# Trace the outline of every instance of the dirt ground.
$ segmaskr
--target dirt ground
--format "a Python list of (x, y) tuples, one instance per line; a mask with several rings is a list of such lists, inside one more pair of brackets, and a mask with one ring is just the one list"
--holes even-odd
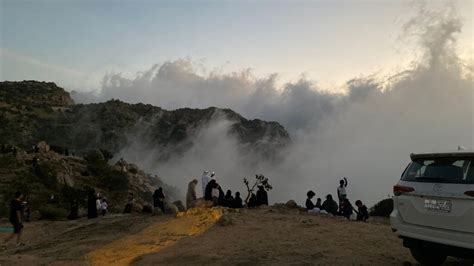
[[(35, 222), (26, 224), (25, 237), (28, 245), (19, 249), (12, 247), (0, 254), (0, 265), (129, 265), (240, 265), (411, 265), (416, 265), (408, 250), (402, 247), (401, 241), (392, 233), (387, 219), (377, 218), (367, 223), (348, 221), (341, 218), (310, 214), (293, 209), (271, 207), (251, 210), (228, 211), (219, 209), (194, 209), (186, 213), (181, 213), (178, 217), (134, 215), (130, 216), (116, 215), (93, 220), (82, 219), (77, 221), (47, 222)], [(451, 257), (446, 265), (473, 265), (473, 261), (460, 260)], [(0, 233), (1, 238), (6, 233)]]

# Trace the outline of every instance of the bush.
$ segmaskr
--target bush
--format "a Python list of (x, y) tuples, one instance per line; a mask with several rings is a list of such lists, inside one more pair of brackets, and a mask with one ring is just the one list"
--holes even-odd
[(104, 172), (101, 179), (102, 186), (112, 191), (124, 191), (128, 190), (128, 186), (129, 182), (127, 174), (121, 171), (111, 170)]
[(38, 164), (34, 169), (35, 175), (39, 178), (41, 183), (42, 183), (47, 187), (52, 188), (56, 187), (57, 183), (57, 174), (56, 172), (50, 165), (46, 164)]
[(60, 206), (49, 204), (45, 204), (39, 208), (40, 216), (41, 219), (50, 220), (61, 220), (66, 218), (67, 216), (67, 212), (65, 209), (58, 207)]
[(102, 152), (98, 150), (90, 150), (84, 157), (84, 158), (87, 162), (88, 171), (93, 175), (97, 175), (96, 176), (104, 174), (108, 169), (109, 168), (106, 160)]
[(389, 217), (391, 213), (393, 210), (393, 199), (389, 198), (388, 198), (379, 202), (372, 207), (370, 209), (370, 215), (373, 216), (378, 216)]

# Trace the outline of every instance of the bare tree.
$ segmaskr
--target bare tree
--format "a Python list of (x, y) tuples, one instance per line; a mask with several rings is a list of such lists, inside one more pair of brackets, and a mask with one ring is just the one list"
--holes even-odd
[(246, 186), (248, 194), (245, 200), (245, 203), (248, 203), (248, 199), (249, 200), (251, 195), (258, 186), (263, 186), (266, 190), (270, 190), (273, 188), (272, 187), (269, 183), (269, 179), (267, 178), (263, 175), (256, 175), (255, 177), (255, 181), (253, 185), (250, 185), (250, 183), (248, 179), (246, 178), (244, 178), (244, 183)]

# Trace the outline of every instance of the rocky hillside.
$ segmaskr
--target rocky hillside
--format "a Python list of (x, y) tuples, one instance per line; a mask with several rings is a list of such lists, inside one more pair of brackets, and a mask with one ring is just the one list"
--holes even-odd
[(0, 122), (3, 126), (0, 130), (0, 140), (4, 143), (15, 145), (28, 149), (37, 142), (44, 140), (51, 144), (52, 148), (60, 152), (66, 149), (80, 154), (92, 149), (104, 149), (114, 155), (135, 139), (144, 140), (152, 146), (168, 151), (168, 154), (162, 154), (160, 160), (167, 160), (171, 154), (183, 152), (193, 145), (193, 137), (200, 129), (216, 119), (223, 118), (233, 122), (228, 133), (237, 137), (243, 147), (250, 149), (265, 158), (272, 158), (277, 151), (288, 143), (289, 135), (281, 125), (275, 122), (267, 122), (259, 120), (248, 120), (229, 109), (220, 109), (212, 107), (205, 109), (192, 109), (186, 108), (169, 111), (151, 105), (139, 104), (129, 104), (116, 100), (94, 104), (75, 104), (68, 93), (53, 83), (30, 81), (21, 82), (0, 82)]
[[(159, 187), (163, 187), (170, 203), (174, 200), (172, 196), (177, 195), (177, 190), (163, 183), (159, 177), (148, 174), (141, 170), (136, 165), (125, 162), (117, 163), (108, 161), (107, 157), (99, 150), (91, 150), (83, 157), (67, 156), (51, 151), (45, 142), (41, 142), (37, 151), (28, 153), (20, 149), (16, 150), (15, 154), (2, 146), (2, 153), (0, 153), (0, 217), (7, 217), (8, 203), (15, 191), (22, 191), (29, 199), (33, 219), (42, 217), (46, 219), (61, 219), (66, 217), (72, 200), (77, 200), (83, 209), (82, 214), (85, 214), (86, 200), (91, 189), (107, 198), (111, 212), (122, 212), (129, 193), (134, 193), (136, 203), (134, 211), (142, 211), (143, 206), (152, 205), (152, 192)], [(54, 201), (50, 202), (50, 196), (54, 194)]]

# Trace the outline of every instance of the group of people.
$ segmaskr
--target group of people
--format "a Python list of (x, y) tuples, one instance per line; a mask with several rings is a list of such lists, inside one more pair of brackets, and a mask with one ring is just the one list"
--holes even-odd
[[(104, 216), (107, 212), (108, 208), (108, 203), (106, 198), (104, 197), (99, 193), (96, 194), (94, 190), (89, 193), (88, 200), (88, 218), (91, 219), (96, 218), (100, 215)], [(78, 211), (78, 207), (77, 200), (76, 201), (75, 199), (71, 205), (71, 210), (70, 217), (78, 217), (77, 212)]]
[[(221, 186), (217, 182), (215, 172), (209, 173), (209, 171), (204, 171), (202, 178), (202, 191), (204, 200), (212, 202), (214, 206), (220, 206), (232, 208), (243, 208), (244, 202), (241, 197), (240, 192), (237, 191), (233, 197), (232, 190), (227, 190), (225, 194)], [(259, 189), (256, 196), (254, 193), (251, 194), (246, 207), (254, 207), (262, 205), (268, 205), (268, 196), (267, 192), (263, 186), (259, 186)], [(188, 189), (186, 197), (186, 202), (187, 208), (191, 208), (196, 206), (197, 196), (196, 191), (196, 187), (198, 183), (198, 179), (193, 179), (188, 185)]]
[(360, 221), (368, 221), (369, 215), (367, 207), (363, 204), (361, 200), (357, 200), (355, 203), (357, 210), (353, 207), (348, 198), (346, 189), (348, 184), (347, 178), (345, 177), (339, 181), (339, 185), (337, 188), (337, 193), (339, 202), (336, 202), (331, 194), (328, 194), (324, 202), (322, 202), (321, 198), (317, 198), (315, 205), (312, 201), (316, 194), (311, 190), (307, 192), (306, 208), (308, 212), (315, 213), (323, 213), (342, 216), (348, 219), (350, 219), (354, 212), (357, 214), (356, 219)]

